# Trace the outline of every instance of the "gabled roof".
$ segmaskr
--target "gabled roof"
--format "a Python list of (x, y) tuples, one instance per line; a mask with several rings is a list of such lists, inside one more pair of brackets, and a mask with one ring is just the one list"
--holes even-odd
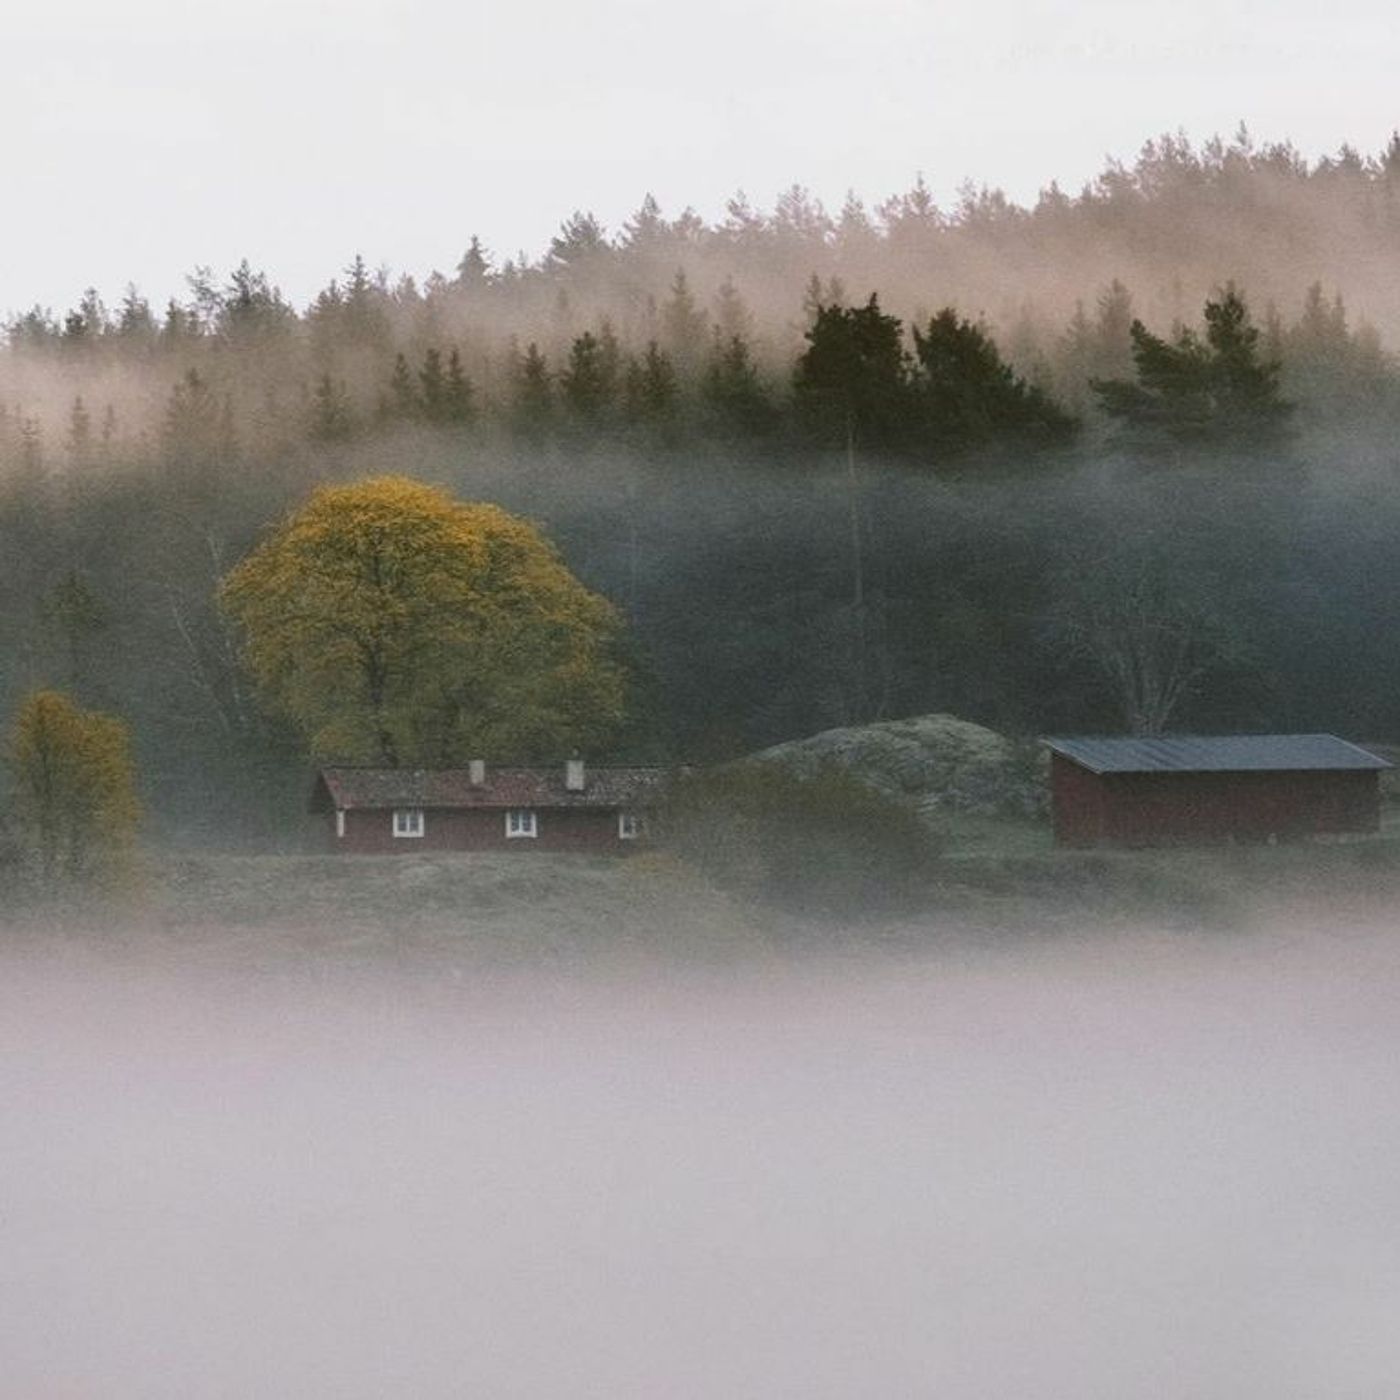
[(654, 797), (670, 770), (656, 767), (587, 767), (583, 791), (566, 789), (564, 764), (549, 767), (487, 768), (483, 783), (473, 786), (468, 768), (436, 769), (361, 768), (337, 766), (320, 769), (312, 805), (337, 809), (446, 808), (622, 808), (647, 805)]
[(1052, 738), (1043, 742), (1052, 751), (1095, 773), (1322, 771), (1379, 770), (1392, 766), (1385, 760), (1337, 736), (1325, 734), (1294, 735), (1182, 736), (1166, 738)]

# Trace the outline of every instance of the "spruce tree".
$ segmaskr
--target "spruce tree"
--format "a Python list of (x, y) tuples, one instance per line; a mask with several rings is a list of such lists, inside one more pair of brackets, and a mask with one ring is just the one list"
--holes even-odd
[(910, 443), (915, 426), (909, 358), (904, 348), (901, 321), (882, 312), (874, 293), (863, 307), (848, 307), (832, 304), (817, 304), (814, 321), (806, 336), (808, 347), (799, 358), (794, 373), (794, 403), (800, 423), (817, 439), (835, 447), (852, 438), (859, 446), (880, 450), (898, 449)]
[(514, 430), (529, 440), (538, 441), (548, 433), (552, 424), (554, 412), (554, 398), (552, 378), (546, 359), (536, 343), (531, 341), (523, 358), (518, 359), (512, 377), (510, 415)]
[(468, 248), (456, 268), (456, 286), (463, 291), (472, 292), (477, 291), (486, 285), (490, 277), (490, 261), (484, 250), (478, 237), (473, 234)]
[(916, 386), (925, 449), (936, 457), (998, 442), (1014, 440), (1028, 445), (1047, 446), (1066, 441), (1073, 433), (1074, 421), (1040, 389), (1024, 381), (1004, 362), (993, 340), (982, 328), (959, 316), (951, 307), (932, 316), (924, 332), (914, 331), (915, 357), (918, 367)]
[(590, 332), (585, 332), (571, 344), (568, 365), (559, 378), (564, 403), (573, 419), (581, 425), (596, 428), (604, 423), (612, 408), (616, 387), (616, 342), (609, 343)]
[(717, 331), (701, 387), (701, 397), (710, 431), (723, 438), (734, 439), (760, 435), (775, 427), (777, 412), (753, 362), (748, 344), (742, 336), (735, 334), (723, 340)]
[(473, 384), (465, 374), (459, 350), (454, 346), (449, 353), (443, 389), (443, 410), (445, 421), (460, 425), (469, 424), (475, 420), (476, 412)]
[(661, 336), (667, 352), (685, 377), (690, 378), (695, 374), (704, 356), (707, 337), (707, 318), (705, 312), (698, 307), (691, 292), (685, 270), (678, 269), (672, 282), (670, 296), (660, 309)]
[(74, 465), (81, 468), (87, 465), (90, 459), (92, 442), (91, 416), (80, 394), (74, 400), (70, 409), (67, 445), (70, 459)]
[(309, 436), (314, 440), (325, 442), (337, 442), (346, 440), (354, 434), (354, 418), (345, 385), (334, 381), (328, 372), (318, 379), (312, 398), (309, 430)]
[(425, 352), (423, 366), (419, 373), (420, 394), (419, 399), (423, 416), (430, 423), (440, 423), (446, 418), (446, 381), (440, 351), (434, 347)]
[(400, 351), (396, 356), (389, 382), (387, 399), (383, 407), (386, 416), (408, 419), (419, 417), (422, 406), (406, 356)]
[(669, 359), (652, 340), (644, 356), (629, 362), (626, 379), (626, 411), (629, 422), (655, 429), (664, 428), (674, 420), (677, 407), (677, 383), (675, 371)]

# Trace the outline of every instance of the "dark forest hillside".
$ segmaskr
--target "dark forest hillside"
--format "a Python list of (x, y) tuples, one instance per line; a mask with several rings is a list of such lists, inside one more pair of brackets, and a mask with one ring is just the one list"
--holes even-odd
[(393, 470), (450, 487), (461, 498), (495, 501), (540, 523), (576, 574), (623, 610), (635, 683), (628, 753), (706, 759), (869, 719), (942, 710), (1016, 734), (1127, 728), (1170, 690), (1170, 723), (1217, 729), (1318, 728), (1376, 740), (1400, 737), (1400, 641), (1389, 618), (1400, 547), (1395, 438), (1400, 378), (1390, 350), (1400, 335), (1400, 140), (1372, 159), (1346, 151), (1310, 166), (1285, 145), (1256, 146), (1243, 137), (1197, 149), (1165, 137), (1073, 197), (1050, 187), (1032, 210), (971, 190), (955, 210), (935, 209), (921, 183), (877, 208), (829, 215), (796, 189), (765, 214), (737, 199), (718, 227), (647, 204), (615, 235), (577, 214), (538, 262), (495, 262), (474, 242), (458, 268), (417, 283), (352, 262), (306, 309), (292, 308), (256, 269), (196, 273), (185, 301), (154, 309), (132, 288), (110, 307), (93, 291), (71, 312), (19, 314), (0, 353), (0, 714), (38, 685), (57, 685), (131, 721), (149, 805), (161, 826), (194, 834), (275, 827), (295, 811), (303, 774), (297, 746), (257, 708), (212, 595), (218, 579), (315, 484)]

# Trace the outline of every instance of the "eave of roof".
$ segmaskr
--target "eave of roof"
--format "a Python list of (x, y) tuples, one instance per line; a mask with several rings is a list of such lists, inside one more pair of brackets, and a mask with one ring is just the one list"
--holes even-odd
[(1329, 734), (1269, 735), (1183, 736), (1148, 738), (1106, 738), (1088, 737), (1054, 738), (1043, 740), (1049, 750), (1097, 774), (1178, 772), (1182, 773), (1231, 772), (1373, 771), (1391, 768), (1390, 762), (1350, 742)]

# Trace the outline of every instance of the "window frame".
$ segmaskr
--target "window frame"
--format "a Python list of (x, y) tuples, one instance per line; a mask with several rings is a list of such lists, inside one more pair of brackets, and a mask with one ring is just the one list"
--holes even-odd
[(639, 813), (620, 809), (618, 813), (617, 836), (619, 840), (627, 841), (639, 839), (642, 833), (642, 820)]
[(538, 835), (538, 823), (537, 814), (534, 809), (507, 809), (505, 813), (505, 835), (507, 840), (520, 839), (536, 839)]
[(394, 839), (421, 839), (425, 833), (425, 817), (423, 808), (395, 808), (392, 812), (391, 830)]

